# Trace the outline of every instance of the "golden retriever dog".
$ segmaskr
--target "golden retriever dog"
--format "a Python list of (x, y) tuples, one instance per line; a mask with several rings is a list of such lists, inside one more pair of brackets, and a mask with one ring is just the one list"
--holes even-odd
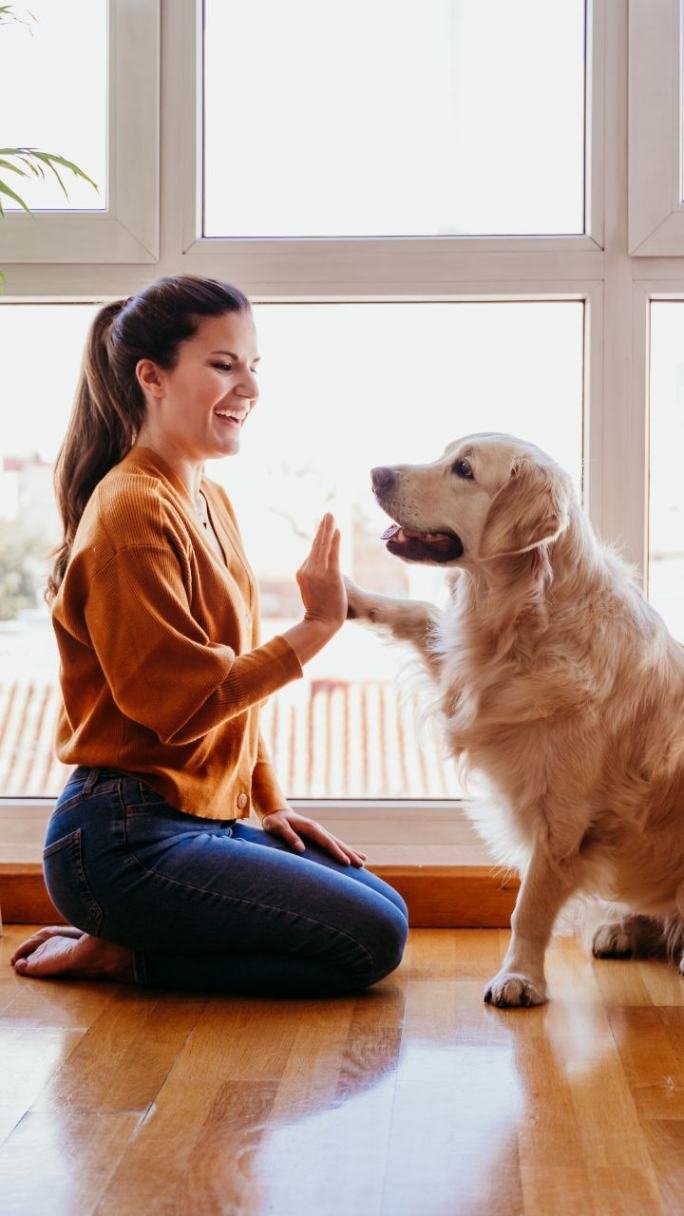
[(405, 561), (443, 565), (451, 593), (446, 607), (376, 595), (346, 579), (350, 617), (369, 623), (416, 647), (433, 682), (448, 749), (467, 768), (485, 776), (492, 796), (466, 809), (499, 861), (520, 869), (522, 881), (511, 923), (511, 943), (500, 970), (487, 987), (484, 1000), (500, 1007), (538, 1005), (548, 999), (543, 959), (557, 915), (571, 895), (599, 896), (617, 906), (617, 917), (596, 930), (592, 949), (597, 958), (668, 952), (684, 970), (684, 650), (640, 593), (630, 568), (593, 533), (568, 474), (536, 446), (504, 434), (483, 433), (452, 442), (434, 463), (375, 468), (371, 472), (374, 496), (393, 522), (382, 537), (389, 552)]

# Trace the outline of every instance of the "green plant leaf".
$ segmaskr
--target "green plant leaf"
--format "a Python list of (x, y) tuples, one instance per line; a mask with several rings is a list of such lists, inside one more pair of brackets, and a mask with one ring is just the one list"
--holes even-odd
[(58, 164), (67, 168), (76, 176), (81, 178), (93, 186), (99, 194), (99, 188), (96, 182), (92, 179), (74, 163), (59, 155), (41, 151), (32, 147), (7, 148), (0, 148), (0, 156), (9, 155), (22, 159), (24, 163), (28, 163), (36, 174), (39, 170), (41, 177), (45, 177), (44, 165), (50, 169), (56, 177), (64, 194), (68, 199), (68, 193), (60, 175), (55, 165)]
[(32, 149), (23, 149), (23, 151), (48, 164), (59, 180), (59, 176), (52, 162), (54, 162), (68, 169), (76, 176), (81, 178), (91, 184), (99, 193), (99, 188), (95, 182), (82, 170), (77, 165), (61, 156), (54, 154), (42, 152)]
[[(0, 7), (0, 26), (8, 25), (12, 23), (16, 23), (25, 25), (33, 38), (33, 31), (30, 26), (29, 22), (12, 11), (13, 6), (5, 5)], [(38, 20), (30, 10), (26, 10), (33, 23)]]
[[(4, 182), (0, 180), (0, 194), (5, 194), (9, 196), (21, 205), (21, 206), (28, 214), (32, 214), (30, 210), (23, 200)], [(4, 214), (1, 199), (0, 201), (0, 214)]]
[(45, 172), (41, 164), (34, 164), (26, 157), (22, 155), (16, 154), (16, 158), (20, 160), (27, 165), (35, 176), (45, 179)]
[(30, 175), (22, 169), (14, 165), (10, 161), (0, 158), (0, 166), (15, 172), (23, 176), (27, 177)]
[(47, 157), (33, 151), (31, 155), (48, 166), (55, 176), (66, 198), (68, 198), (68, 193), (60, 175), (57, 170)]

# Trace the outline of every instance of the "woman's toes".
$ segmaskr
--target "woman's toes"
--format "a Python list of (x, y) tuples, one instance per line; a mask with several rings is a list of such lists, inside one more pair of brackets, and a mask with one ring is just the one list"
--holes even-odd
[(19, 974), (40, 978), (60, 974), (83, 978), (119, 979), (135, 983), (132, 950), (81, 932), (78, 938), (61, 935), (51, 936), (42, 941), (26, 956), (16, 961), (15, 968)]
[(15, 964), (16, 960), (30, 954), (44, 941), (49, 937), (54, 936), (70, 937), (76, 939), (83, 937), (85, 932), (70, 925), (62, 926), (47, 926), (43, 927), (19, 945), (10, 959), (10, 964)]
[(68, 971), (73, 968), (75, 960), (74, 955), (79, 939), (54, 935), (41, 942), (29, 955), (19, 958), (15, 964), (15, 969), (22, 974), (38, 977), (46, 976)]

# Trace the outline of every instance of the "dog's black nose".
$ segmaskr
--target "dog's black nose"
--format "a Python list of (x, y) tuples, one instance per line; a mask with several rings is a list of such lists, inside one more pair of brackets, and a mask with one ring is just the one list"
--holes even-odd
[(393, 469), (386, 467), (377, 467), (370, 470), (371, 474), (373, 490), (377, 492), (384, 492), (389, 490), (392, 486), (396, 479), (396, 474)]

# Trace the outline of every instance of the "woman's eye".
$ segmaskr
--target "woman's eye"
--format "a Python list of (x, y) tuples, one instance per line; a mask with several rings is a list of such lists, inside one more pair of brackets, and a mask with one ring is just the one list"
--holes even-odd
[(468, 461), (464, 459), (460, 459), (455, 462), (452, 471), (456, 473), (459, 477), (466, 479), (474, 479), (472, 469)]
[[(233, 365), (229, 364), (221, 363), (214, 363), (212, 366), (219, 370), (228, 372), (234, 370)], [(256, 375), (258, 370), (257, 368), (250, 369), (252, 374)]]

